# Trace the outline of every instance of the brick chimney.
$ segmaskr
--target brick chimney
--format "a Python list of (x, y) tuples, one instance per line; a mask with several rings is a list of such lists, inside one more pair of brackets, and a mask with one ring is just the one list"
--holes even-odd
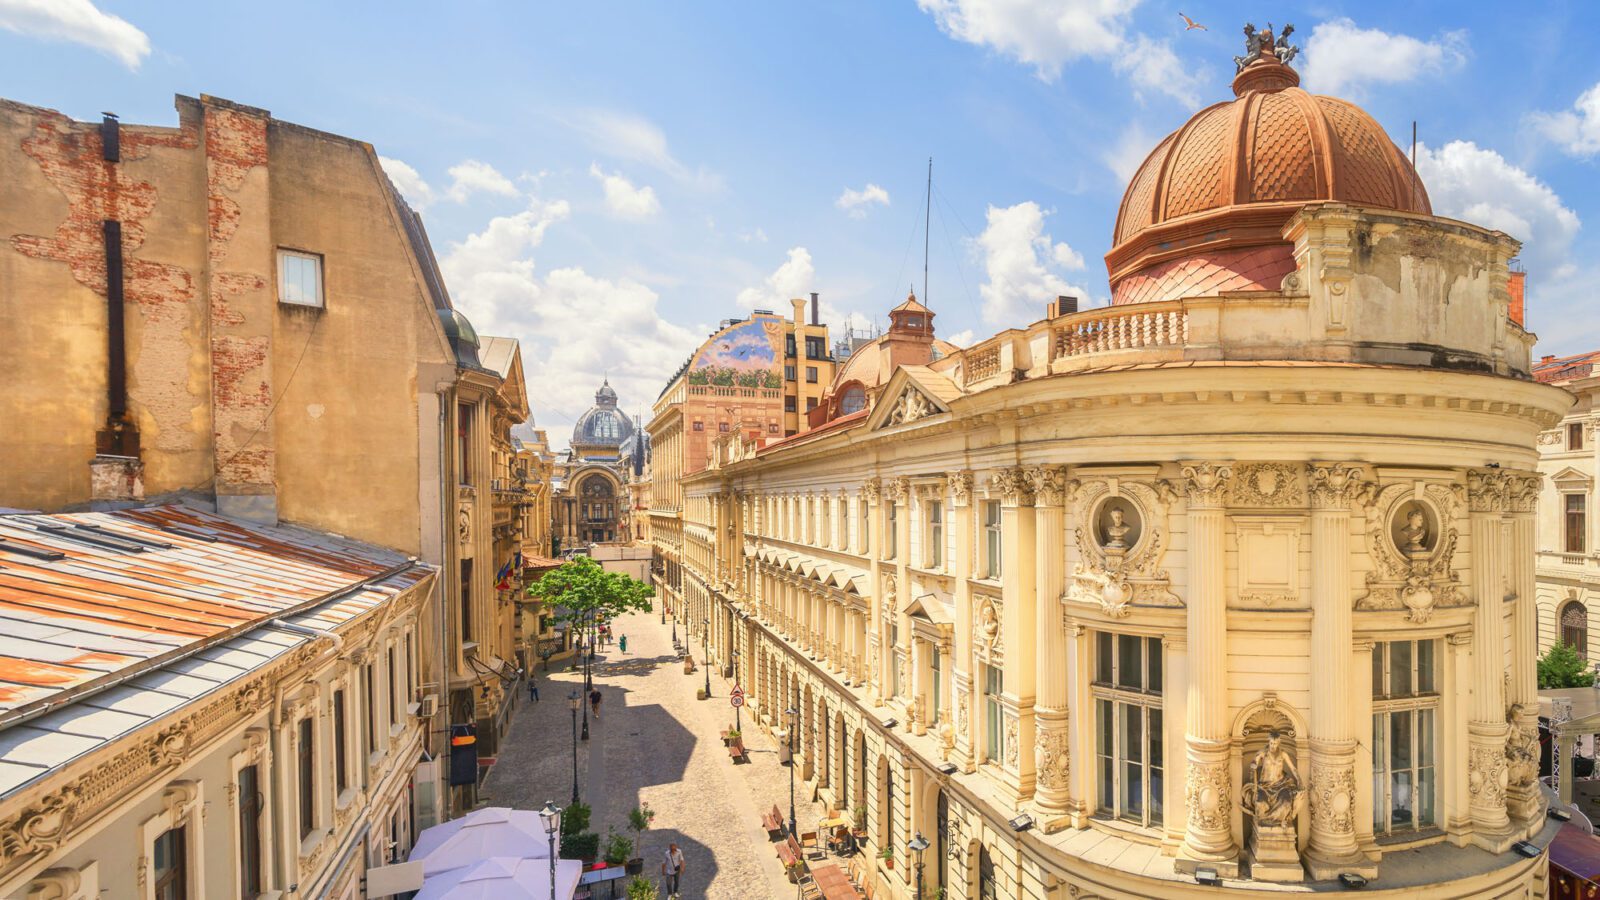
[(1525, 289), (1526, 271), (1514, 271), (1509, 273), (1508, 288), (1509, 298), (1509, 318), (1520, 327), (1525, 327)]

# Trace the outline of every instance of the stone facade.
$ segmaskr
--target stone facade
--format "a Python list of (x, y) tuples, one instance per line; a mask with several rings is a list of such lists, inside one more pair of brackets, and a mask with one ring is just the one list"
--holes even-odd
[(1574, 646), (1589, 662), (1600, 662), (1600, 642), (1589, 639), (1591, 616), (1600, 616), (1600, 555), (1596, 551), (1600, 534), (1595, 527), (1596, 504), (1600, 499), (1596, 487), (1599, 419), (1596, 413), (1597, 390), (1600, 386), (1592, 371), (1596, 354), (1588, 353), (1566, 358), (1544, 357), (1535, 369), (1536, 379), (1566, 389), (1576, 400), (1564, 418), (1538, 435), (1539, 470), (1544, 479), (1539, 501), (1537, 592), (1538, 600), (1538, 652), (1542, 654), (1558, 641)]

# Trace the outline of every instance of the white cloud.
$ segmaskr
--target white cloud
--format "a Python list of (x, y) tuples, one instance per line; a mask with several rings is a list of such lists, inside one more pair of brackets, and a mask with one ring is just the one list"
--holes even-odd
[(1155, 141), (1138, 122), (1134, 122), (1125, 129), (1101, 156), (1101, 161), (1117, 175), (1121, 182), (1125, 185), (1131, 181), (1139, 166), (1149, 154), (1155, 145)]
[(1574, 103), (1572, 109), (1554, 112), (1536, 112), (1530, 115), (1530, 121), (1538, 131), (1571, 155), (1588, 158), (1600, 153), (1600, 84), (1596, 84), (1581, 94)]
[(671, 153), (664, 130), (649, 120), (633, 114), (607, 110), (589, 110), (576, 116), (568, 123), (586, 137), (594, 150), (611, 157), (644, 164), (670, 176), (676, 180), (708, 192), (720, 191), (723, 186), (721, 177), (703, 167), (692, 169), (681, 162)]
[(759, 243), (764, 244), (768, 242), (768, 236), (762, 228), (758, 227), (752, 230), (740, 232), (737, 236), (738, 240), (744, 243)]
[(984, 319), (992, 325), (1002, 327), (1022, 325), (1042, 317), (1046, 302), (1060, 295), (1075, 295), (1086, 303), (1090, 296), (1086, 288), (1069, 284), (1059, 272), (1084, 267), (1083, 257), (1066, 244), (1054, 242), (1044, 230), (1045, 213), (1034, 201), (1026, 201), (1007, 208), (988, 207), (986, 228), (976, 239), (988, 280), (980, 287)]
[(860, 190), (846, 188), (836, 201), (836, 206), (853, 218), (864, 218), (872, 204), (890, 205), (890, 198), (887, 191), (874, 183), (869, 183)]
[(992, 49), (1033, 67), (1042, 80), (1055, 81), (1065, 64), (1086, 58), (1111, 63), (1114, 70), (1131, 80), (1138, 92), (1162, 92), (1192, 106), (1198, 100), (1200, 75), (1177, 58), (1168, 42), (1128, 34), (1128, 19), (1138, 3), (1113, 0), (1057, 0), (1048, 4), (1018, 0), (918, 0), (918, 7), (933, 17), (939, 28), (952, 38)]
[(964, 348), (973, 345), (975, 338), (975, 334), (973, 329), (968, 328), (950, 335), (945, 339), (958, 347)]
[[(534, 200), (528, 211), (492, 219), (485, 228), (450, 248), (440, 262), (455, 301), (481, 334), (510, 336), (520, 339), (533, 412), (559, 447), (567, 442), (571, 420), (589, 407), (602, 378), (609, 378), (625, 410), (647, 410), (661, 389), (663, 373), (674, 371), (701, 341), (697, 333), (666, 321), (658, 308), (658, 294), (635, 279), (598, 277), (575, 265), (557, 268), (540, 278), (532, 252), (541, 245), (546, 230), (571, 214), (568, 202)], [(604, 318), (606, 328), (593, 327), (597, 318)]]
[(98, 9), (90, 0), (0, 0), (0, 28), (31, 37), (82, 44), (117, 60), (131, 70), (137, 70), (151, 51), (150, 39), (143, 31), (121, 18)]
[(379, 156), (380, 164), (394, 185), (411, 206), (416, 209), (423, 209), (433, 202), (434, 196), (432, 189), (414, 167), (400, 160)]
[(606, 173), (597, 163), (592, 163), (588, 173), (602, 184), (607, 204), (611, 211), (622, 218), (637, 220), (648, 219), (660, 212), (661, 207), (653, 188), (648, 186), (637, 187), (619, 172)]
[(1435, 213), (1506, 232), (1524, 243), (1523, 258), (1545, 274), (1560, 278), (1572, 272), (1570, 256), (1572, 244), (1582, 224), (1579, 218), (1550, 187), (1494, 152), (1467, 141), (1454, 141), (1437, 149), (1419, 144), (1417, 159), (1418, 173), (1427, 189)]
[(744, 289), (736, 297), (741, 305), (751, 308), (770, 309), (783, 315), (789, 311), (789, 300), (807, 297), (815, 282), (815, 271), (811, 255), (806, 247), (794, 247), (789, 250), (783, 263), (759, 285)]
[(1445, 32), (1429, 41), (1375, 29), (1361, 29), (1350, 18), (1339, 18), (1317, 24), (1305, 44), (1303, 71), (1307, 89), (1336, 95), (1348, 93), (1367, 84), (1407, 82), (1421, 77), (1457, 71), (1465, 63), (1467, 50), (1466, 32), (1462, 31)]
[(477, 160), (468, 159), (447, 170), (453, 181), (445, 194), (454, 202), (465, 203), (474, 193), (486, 193), (515, 198), (521, 194), (514, 183), (491, 165)]

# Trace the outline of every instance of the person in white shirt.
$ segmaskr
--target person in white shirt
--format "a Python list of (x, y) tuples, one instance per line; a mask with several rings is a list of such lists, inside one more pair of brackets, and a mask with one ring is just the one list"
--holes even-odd
[(680, 888), (680, 879), (685, 867), (685, 859), (677, 844), (673, 841), (665, 852), (661, 869), (669, 897), (678, 895)]

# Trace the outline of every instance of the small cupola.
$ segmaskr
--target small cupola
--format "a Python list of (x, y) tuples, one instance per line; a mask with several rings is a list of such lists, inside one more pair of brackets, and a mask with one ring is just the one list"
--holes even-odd
[(932, 338), (934, 334), (933, 320), (935, 313), (917, 300), (913, 290), (904, 302), (889, 312), (890, 321), (889, 334), (915, 335), (919, 337)]

